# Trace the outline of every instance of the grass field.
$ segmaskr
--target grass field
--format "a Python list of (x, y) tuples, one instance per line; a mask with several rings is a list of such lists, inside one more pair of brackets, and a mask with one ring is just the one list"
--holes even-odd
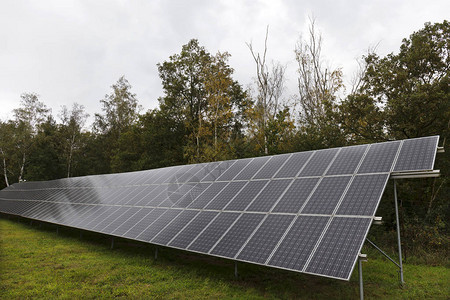
[[(0, 218), (0, 299), (47, 298), (73, 299), (86, 298), (125, 298), (180, 299), (229, 298), (248, 299), (271, 298), (300, 299), (357, 299), (359, 295), (358, 275), (356, 269), (349, 282), (336, 280), (248, 264), (239, 263), (239, 279), (234, 278), (234, 265), (232, 261), (195, 254), (168, 248), (159, 248), (158, 261), (154, 259), (154, 246), (120, 239), (115, 241), (115, 248), (110, 250), (110, 239), (104, 236), (85, 232), (81, 240), (77, 230), (64, 228), (56, 235), (55, 225), (45, 224), (40, 227), (25, 220)], [(400, 299), (448, 299), (450, 294), (450, 269), (443, 266), (433, 266), (405, 264), (405, 286), (401, 289), (398, 284), (397, 270), (394, 265), (367, 247), (369, 261), (363, 265), (365, 299), (377, 298)]]

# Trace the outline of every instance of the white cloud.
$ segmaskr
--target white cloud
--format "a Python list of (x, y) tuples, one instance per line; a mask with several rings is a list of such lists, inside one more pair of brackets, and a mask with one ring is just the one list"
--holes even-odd
[(307, 16), (314, 16), (324, 39), (323, 53), (334, 67), (342, 67), (349, 78), (356, 66), (355, 58), (364, 54), (368, 47), (379, 43), (378, 52), (382, 55), (398, 51), (402, 39), (423, 27), (423, 22), (442, 22), (450, 9), (449, 1), (436, 1), (424, 3), (420, 1), (310, 1), (306, 3), (293, 0), (279, 1), (264, 0), (254, 1), (223, 0), (219, 1), (60, 1), (41, 1), (5, 0), (0, 13), (0, 119), (10, 117), (12, 109), (18, 106), (21, 93), (33, 91), (41, 95), (41, 99), (57, 113), (61, 104), (70, 105), (75, 101), (85, 105), (91, 116), (100, 110), (99, 100), (110, 91), (110, 86), (123, 74), (129, 80), (142, 105), (146, 108), (157, 107), (157, 98), (163, 95), (156, 64), (166, 60), (192, 38), (197, 38), (211, 53), (227, 51), (232, 55), (230, 63), (235, 70), (235, 77), (244, 85), (250, 84), (256, 68), (245, 42), (253, 42), (255, 50), (262, 51), (266, 26), (270, 25), (268, 58), (288, 65), (288, 93), (295, 93), (296, 71), (293, 50), (300, 33), (307, 31)]

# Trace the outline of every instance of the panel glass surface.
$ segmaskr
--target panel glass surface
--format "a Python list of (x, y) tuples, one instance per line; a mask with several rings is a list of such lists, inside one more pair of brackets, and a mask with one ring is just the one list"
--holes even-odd
[(256, 197), (250, 205), (246, 210), (247, 211), (266, 212), (270, 211), (273, 206), (292, 181), (292, 179), (283, 179), (281, 180), (273, 180), (268, 183), (261, 192)]
[(295, 177), (305, 165), (305, 164), (308, 160), (313, 154), (315, 152), (299, 152), (297, 153), (293, 153), (289, 158), (284, 165), (280, 167), (279, 171), (275, 174), (274, 178), (286, 178)]
[(183, 211), (179, 209), (169, 209), (153, 222), (140, 234), (136, 237), (136, 239), (149, 242), (165, 227)]
[(371, 144), (369, 149), (359, 169), (358, 168), (358, 173), (369, 173), (386, 172), (390, 172), (400, 144), (400, 141), (393, 141), (395, 142), (390, 142), (375, 144)]
[(372, 220), (368, 218), (346, 218), (338, 217), (333, 219), (315, 252), (312, 257), (305, 271), (311, 273), (345, 279), (349, 278), (359, 253)]
[(188, 207), (191, 208), (203, 209), (215, 196), (217, 196), (228, 183), (226, 182), (215, 182), (211, 184), (209, 183), (203, 183), (204, 186), (208, 185), (204, 192), (199, 195)]
[(237, 257), (238, 259), (257, 263), (264, 264), (271, 253), (280, 240), (287, 228), (295, 217), (291, 215), (269, 215), (244, 247)]
[(238, 213), (226, 213), (222, 213), (208, 225), (205, 229), (191, 244), (188, 248), (190, 250), (204, 253), (208, 253), (209, 251), (223, 234), (226, 232), (240, 214)]
[(246, 208), (252, 201), (264, 188), (269, 181), (267, 180), (262, 180), (260, 181), (251, 181), (246, 184), (224, 209), (225, 210), (238, 211), (242, 211), (246, 209)]
[(171, 246), (180, 248), (184, 249), (199, 235), (202, 230), (206, 228), (211, 221), (218, 215), (218, 212), (210, 211), (201, 211), (193, 220), (193, 221), (184, 228), (169, 244)]
[(157, 208), (156, 208), (151, 211), (138, 222), (133, 225), (128, 231), (123, 234), (123, 236), (131, 239), (135, 239), (138, 236), (145, 230), (154, 222), (164, 213), (168, 210), (167, 209)]
[(247, 159), (243, 159), (235, 161), (235, 163), (228, 168), (221, 176), (217, 178), (217, 181), (227, 181), (231, 180), (245, 168), (245, 167), (254, 159), (251, 158)]
[(319, 180), (319, 178), (299, 178), (294, 180), (294, 181), (282, 197), (273, 210), (273, 212), (290, 213), (298, 213), (301, 208), (309, 196)]
[(358, 215), (373, 216), (380, 200), (388, 179), (389, 179), (389, 174), (377, 174), (373, 175), (364, 175), (356, 176), (352, 182), (337, 211), (337, 215)]
[(260, 157), (254, 158), (237, 176), (233, 179), (236, 180), (250, 180), (263, 166), (271, 157), (267, 156), (265, 157)]
[(171, 220), (169, 224), (152, 239), (151, 242), (162, 245), (167, 245), (175, 235), (187, 225), (200, 211), (185, 210), (180, 213), (176, 218)]
[(281, 242), (271, 258), (269, 260), (267, 264), (278, 267), (293, 270), (301, 271), (307, 261), (326, 225), (330, 218), (329, 217), (311, 216), (299, 216)]
[(403, 141), (399, 156), (393, 171), (402, 171), (429, 170), (432, 170), (437, 149), (437, 144), (440, 136), (434, 136), (432, 137), (427, 137), (407, 140)]
[(113, 230), (110, 232), (114, 235), (121, 236), (123, 235), (131, 229), (137, 224), (141, 222), (153, 209), (151, 208), (141, 208), (139, 211), (134, 214), (128, 219), (123, 222), (115, 229), (111, 228), (107, 230)]
[(253, 178), (254, 179), (268, 179), (272, 178), (275, 174), (291, 155), (292, 154), (285, 154), (283, 155), (278, 155), (274, 156), (257, 172)]
[(338, 177), (326, 177), (321, 181), (309, 200), (306, 204), (301, 213), (308, 214), (331, 214), (334, 210), (346, 187), (352, 176), (340, 176)]
[(300, 177), (309, 176), (319, 176), (323, 175), (329, 166), (335, 156), (339, 150), (335, 148), (333, 149), (319, 150), (314, 152), (314, 154), (309, 161), (305, 166), (298, 176)]
[(369, 145), (362, 145), (360, 146), (355, 146), (342, 148), (330, 167), (326, 173), (326, 175), (332, 175), (353, 174), (360, 162), (368, 146)]
[(104, 229), (100, 231), (104, 233), (109, 233), (109, 234), (116, 230), (117, 230), (123, 225), (130, 220), (131, 217), (136, 216), (138, 215), (136, 215), (141, 209), (142, 208), (132, 207), (131, 207), (121, 215), (110, 223), (109, 225), (104, 228)]
[(230, 201), (234, 197), (235, 197), (244, 186), (247, 183), (243, 181), (239, 182), (231, 182), (218, 194), (213, 198), (205, 208), (208, 209), (220, 210), (224, 208)]
[(216, 165), (216, 163), (213, 163), (214, 168), (212, 168), (212, 171), (204, 176), (201, 180), (201, 182), (210, 181), (215, 181), (231, 166), (237, 161), (235, 160), (232, 160), (228, 161), (223, 161)]
[(212, 249), (211, 254), (223, 256), (227, 257), (232, 258), (237, 254), (237, 252), (263, 219), (266, 216), (262, 214), (243, 214), (237, 221), (229, 231), (225, 234), (217, 245)]

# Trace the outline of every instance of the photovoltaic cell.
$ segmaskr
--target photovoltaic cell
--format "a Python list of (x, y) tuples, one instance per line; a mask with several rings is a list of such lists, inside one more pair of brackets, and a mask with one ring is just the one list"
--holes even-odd
[(123, 225), (130, 220), (131, 217), (141, 210), (141, 208), (133, 207), (129, 208), (129, 209), (103, 229), (101, 232), (109, 234), (118, 229)]
[(149, 208), (141, 208), (141, 209), (129, 218), (122, 223), (116, 229), (112, 230), (112, 229), (107, 229), (112, 231), (111, 233), (114, 235), (121, 236), (123, 235), (131, 229), (137, 224), (142, 221), (142, 219), (148, 215), (153, 209)]
[(301, 271), (303, 268), (330, 218), (329, 217), (311, 216), (299, 216), (295, 221), (270, 259), (267, 264), (270, 265), (287, 269)]
[(227, 257), (232, 258), (236, 255), (238, 250), (239, 250), (250, 235), (263, 219), (265, 215), (259, 214), (243, 214), (233, 226), (222, 238), (218, 244), (211, 250), (211, 254), (223, 256)]
[(324, 174), (330, 164), (337, 153), (339, 149), (335, 148), (333, 149), (329, 149), (316, 151), (309, 162), (305, 166), (298, 176), (304, 177), (305, 176), (320, 176)]
[(248, 180), (252, 178), (262, 167), (271, 157), (260, 157), (254, 158), (237, 176), (233, 179), (236, 180)]
[(308, 202), (305, 206), (301, 213), (308, 214), (331, 214), (334, 210), (346, 187), (352, 176), (341, 176), (339, 177), (326, 177), (321, 181), (313, 194)]
[(360, 162), (368, 146), (366, 144), (361, 146), (355, 146), (343, 148), (341, 150), (332, 164), (328, 170), (326, 174), (331, 175), (353, 174)]
[(217, 166), (215, 162), (214, 165), (215, 166), (210, 173), (206, 174), (201, 180), (201, 182), (210, 181), (215, 181), (231, 166), (236, 162), (236, 160), (232, 160), (230, 161), (226, 161), (220, 162)]
[(300, 152), (298, 153), (293, 153), (286, 162), (279, 170), (275, 175), (274, 177), (277, 178), (284, 178), (295, 177), (300, 171), (308, 160), (313, 154), (313, 152)]
[(370, 145), (370, 147), (357, 173), (371, 173), (386, 172), (390, 172), (393, 163), (399, 147), (401, 141), (396, 141), (394, 142), (390, 142), (375, 144)]
[(250, 159), (246, 159), (238, 160), (227, 169), (221, 176), (217, 178), (217, 181), (227, 181), (231, 180), (247, 166), (252, 160), (251, 157)]
[(193, 220), (190, 224), (185, 227), (169, 244), (171, 246), (180, 248), (185, 249), (200, 233), (203, 229), (207, 227), (210, 222), (217, 216), (218, 212), (210, 211), (201, 211)]
[(206, 207), (206, 209), (210, 209), (219, 210), (223, 209), (235, 195), (239, 193), (239, 191), (243, 188), (246, 183), (247, 182), (242, 181), (240, 182), (231, 182), (223, 189), (222, 189), (220, 193), (216, 195)]
[(310, 261), (305, 271), (311, 273), (340, 278), (349, 279), (350, 275), (359, 253), (372, 220), (368, 218), (345, 218), (339, 217), (333, 219), (325, 234)]
[(375, 174), (373, 175), (364, 175), (356, 176), (354, 179), (338, 209), (337, 214), (340, 215), (361, 215), (370, 216), (374, 215), (376, 207), (377, 207), (390, 174)]
[(225, 210), (237, 211), (241, 211), (245, 210), (247, 206), (251, 203), (255, 196), (263, 190), (265, 186), (268, 182), (268, 180), (263, 180), (261, 181), (251, 181), (246, 184), (224, 209)]
[(141, 233), (136, 237), (136, 239), (145, 241), (150, 242), (167, 224), (179, 215), (182, 211), (183, 210), (178, 209), (174, 209), (170, 210), (165, 211), (162, 215), (153, 222), (151, 222), (149, 226)]
[(187, 249), (194, 251), (205, 253), (208, 253), (209, 251), (223, 234), (226, 232), (240, 214), (238, 213), (232, 213), (226, 212), (222, 213), (215, 219), (205, 229), (190, 245)]
[(427, 137), (407, 140), (403, 141), (402, 147), (394, 169), (395, 172), (402, 171), (433, 170), (433, 165), (436, 153), (439, 136), (433, 136), (431, 137)]
[(188, 222), (192, 220), (200, 211), (184, 210), (174, 219), (161, 231), (150, 241), (154, 243), (162, 245), (167, 245), (174, 236), (188, 224)]
[(303, 205), (309, 196), (319, 180), (319, 178), (299, 178), (294, 180), (292, 184), (281, 198), (273, 210), (273, 212), (284, 213), (298, 213), (300, 209)]
[(251, 204), (246, 210), (247, 211), (265, 212), (269, 211), (279, 198), (286, 189), (288, 185), (292, 182), (292, 179), (285, 179), (281, 180), (273, 180), (268, 183), (264, 188), (261, 193), (258, 194)]
[[(179, 207), (184, 208), (188, 207), (192, 202), (208, 188), (211, 184), (212, 183), (197, 183), (190, 191), (186, 193), (181, 197), (180, 201), (176, 203), (175, 207)], [(208, 201), (210, 200), (209, 198)]]
[(280, 155), (274, 156), (257, 172), (253, 178), (254, 179), (268, 179), (272, 178), (275, 174), (290, 156), (292, 154), (283, 154), (285, 155)]
[(238, 259), (263, 264), (265, 263), (268, 257), (277, 244), (292, 221), (295, 216), (289, 215), (269, 215), (251, 238), (237, 257)]
[(147, 228), (155, 221), (165, 212), (167, 211), (167, 209), (157, 208), (155, 208), (155, 209), (151, 211), (145, 216), (132, 226), (128, 231), (123, 234), (123, 236), (131, 239), (135, 239), (137, 237)]
[(203, 183), (205, 186), (208, 185), (206, 189), (199, 196), (195, 198), (191, 205), (187, 207), (192, 208), (202, 209), (216, 196), (217, 196), (228, 183), (229, 182), (215, 182), (211, 184), (209, 183)]

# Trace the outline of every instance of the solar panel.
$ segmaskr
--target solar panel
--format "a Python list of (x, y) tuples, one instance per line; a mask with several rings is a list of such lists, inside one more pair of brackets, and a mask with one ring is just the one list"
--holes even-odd
[(262, 157), (171, 167), (146, 171), (70, 178), (41, 182), (20, 182), (0, 191), (0, 212), (151, 243), (268, 266), (347, 280), (349, 279), (389, 178), (392, 172), (421, 171), (433, 170), (439, 136), (406, 140)]

